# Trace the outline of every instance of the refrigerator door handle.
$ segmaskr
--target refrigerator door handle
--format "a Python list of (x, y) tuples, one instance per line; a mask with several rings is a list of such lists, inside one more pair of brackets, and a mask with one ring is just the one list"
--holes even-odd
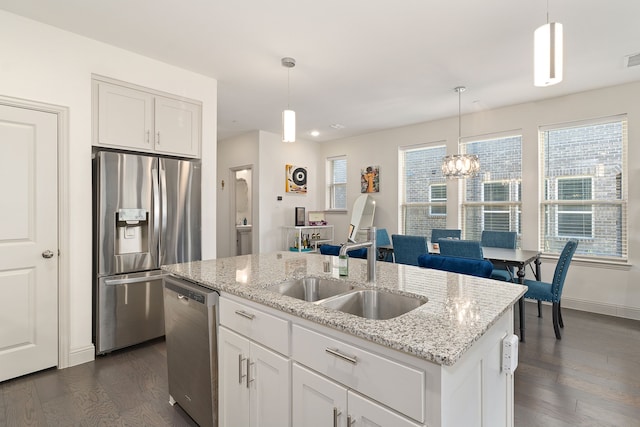
[(104, 280), (104, 284), (110, 286), (115, 286), (125, 284), (130, 284), (143, 282), (147, 282), (164, 278), (170, 274), (158, 274), (160, 275), (155, 275), (140, 277), (121, 279), (108, 279)]
[(157, 251), (158, 257), (156, 261), (156, 267), (159, 267), (161, 264), (161, 255), (159, 252), (162, 244), (161, 240), (160, 231), (160, 191), (158, 179), (158, 169), (153, 168), (152, 171), (152, 179), (153, 199), (152, 204), (154, 221), (153, 224), (153, 231), (155, 238), (155, 243)]
[(162, 265), (165, 261), (165, 253), (166, 251), (164, 239), (164, 235), (167, 231), (167, 189), (166, 170), (166, 166), (162, 159), (159, 162), (160, 192), (161, 190), (160, 199), (161, 207), (160, 211), (161, 211), (160, 233), (158, 234), (160, 242), (159, 249), (159, 265)]

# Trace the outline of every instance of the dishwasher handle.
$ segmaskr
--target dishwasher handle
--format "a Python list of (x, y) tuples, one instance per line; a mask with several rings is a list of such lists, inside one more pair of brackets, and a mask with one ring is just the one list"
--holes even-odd
[(198, 303), (209, 306), (213, 305), (217, 305), (218, 301), (219, 293), (217, 290), (208, 289), (188, 281), (176, 278), (169, 274), (164, 277), (164, 285), (165, 289), (176, 293), (179, 299), (185, 301), (189, 300)]

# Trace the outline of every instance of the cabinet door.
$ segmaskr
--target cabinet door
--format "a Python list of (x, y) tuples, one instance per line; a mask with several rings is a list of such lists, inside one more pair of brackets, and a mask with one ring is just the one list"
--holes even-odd
[(153, 151), (153, 96), (147, 93), (120, 86), (98, 82), (98, 145), (145, 151)]
[[(322, 427), (331, 426), (346, 427), (347, 409), (347, 389), (301, 366), (294, 363), (293, 368), (292, 394), (293, 398), (292, 406), (293, 412), (293, 425), (297, 427)], [(334, 424), (334, 414), (337, 422)]]
[(251, 343), (250, 366), (249, 370), (251, 389), (251, 427), (268, 427), (273, 426), (286, 427), (291, 426), (291, 400), (290, 381), (291, 375), (289, 359), (281, 356), (255, 343)]
[(201, 110), (200, 106), (195, 104), (158, 96), (155, 99), (155, 151), (161, 153), (192, 157), (199, 157), (200, 153), (200, 132)]
[(250, 418), (249, 406), (250, 402), (250, 391), (247, 380), (247, 362), (250, 351), (250, 342), (246, 339), (221, 326), (219, 332), (219, 414), (219, 418), (221, 427), (249, 426)]
[(351, 391), (348, 391), (348, 412), (352, 424), (359, 427), (380, 427), (384, 426), (405, 427), (419, 427), (420, 425), (410, 421), (396, 413), (378, 404)]

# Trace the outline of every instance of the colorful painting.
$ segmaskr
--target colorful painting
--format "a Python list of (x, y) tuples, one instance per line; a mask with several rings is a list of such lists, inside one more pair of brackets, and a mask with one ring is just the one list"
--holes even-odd
[(368, 166), (368, 167), (361, 169), (361, 193), (368, 193), (379, 192), (379, 166)]
[(286, 186), (285, 191), (288, 193), (303, 194), (307, 194), (307, 169), (308, 168), (294, 165), (289, 164), (285, 165), (286, 179)]

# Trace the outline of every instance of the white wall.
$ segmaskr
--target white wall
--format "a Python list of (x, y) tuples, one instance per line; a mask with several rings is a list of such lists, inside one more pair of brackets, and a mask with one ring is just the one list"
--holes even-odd
[[(236, 230), (233, 226), (235, 216), (233, 200), (233, 185), (234, 175), (231, 170), (241, 167), (252, 167), (252, 213), (253, 217), (252, 232), (252, 248), (254, 253), (258, 253), (259, 233), (260, 226), (258, 202), (258, 186), (256, 180), (259, 165), (258, 154), (259, 132), (255, 131), (221, 141), (218, 144), (217, 173), (218, 177), (216, 185), (217, 202), (217, 257), (227, 257), (235, 255)], [(223, 188), (222, 180), (226, 181)]]
[(69, 254), (63, 254), (71, 265), (69, 285), (71, 297), (69, 349), (71, 364), (93, 359), (92, 333), (91, 329), (92, 307), (91, 303), (92, 285), (91, 154), (91, 74), (95, 73), (158, 90), (203, 101), (202, 189), (203, 193), (202, 222), (203, 258), (215, 257), (216, 199), (205, 194), (214, 194), (213, 188), (216, 172), (217, 85), (216, 80), (42, 24), (0, 10), (0, 95), (64, 106), (69, 108), (69, 153), (68, 157), (70, 205), (68, 209), (70, 227)]
[[(299, 139), (294, 143), (283, 143), (280, 135), (262, 131), (257, 131), (220, 141), (218, 147), (218, 181), (217, 185), (218, 203), (218, 256), (233, 256), (235, 241), (231, 208), (231, 194), (227, 187), (223, 190), (220, 184), (221, 179), (231, 180), (231, 169), (253, 164), (253, 237), (253, 253), (263, 253), (284, 249), (282, 225), (294, 225), (294, 208), (300, 206), (305, 207), (307, 213), (311, 210), (320, 210), (324, 208), (321, 202), (324, 197), (324, 161), (320, 153), (320, 143)], [(308, 191), (306, 195), (298, 195), (285, 192), (285, 164), (291, 164), (308, 167)], [(282, 196), (282, 201), (277, 200), (277, 196)]]
[[(283, 143), (280, 135), (261, 131), (259, 144), (260, 158), (259, 187), (260, 199), (259, 203), (260, 219), (260, 253), (284, 249), (282, 226), (295, 226), (295, 207), (305, 207), (306, 211), (323, 209), (321, 202), (324, 197), (323, 186), (324, 175), (323, 168), (324, 162), (320, 154), (320, 143), (303, 140), (298, 138), (295, 143)], [(307, 167), (308, 191), (306, 195), (300, 195), (285, 192), (285, 164), (290, 164)], [(282, 196), (282, 201), (277, 200), (277, 196)]]
[[(640, 271), (638, 267), (640, 260), (640, 192), (636, 190), (635, 182), (640, 178), (640, 145), (636, 143), (640, 130), (640, 82), (624, 85), (466, 115), (462, 117), (462, 134), (466, 137), (520, 129), (523, 136), (523, 215), (523, 249), (534, 249), (538, 248), (538, 147), (537, 134), (538, 126), (609, 116), (624, 113), (628, 114), (629, 156), (628, 180), (629, 186), (629, 265), (623, 266), (589, 262), (574, 261), (569, 271), (563, 295), (563, 306), (640, 319)], [(446, 141), (449, 153), (457, 153), (458, 119), (453, 118), (409, 126), (321, 144), (321, 153), (323, 160), (331, 156), (346, 155), (348, 167), (348, 207), (352, 206), (355, 199), (360, 193), (360, 168), (369, 165), (380, 165), (380, 192), (372, 194), (376, 201), (375, 226), (389, 229), (389, 235), (399, 231), (398, 188), (398, 147), (442, 141)], [(458, 181), (449, 181), (448, 186), (448, 227), (458, 226)], [(329, 214), (329, 222), (336, 225), (336, 230), (346, 229), (351, 214)], [(555, 266), (555, 260), (543, 260), (543, 280), (551, 281)]]

